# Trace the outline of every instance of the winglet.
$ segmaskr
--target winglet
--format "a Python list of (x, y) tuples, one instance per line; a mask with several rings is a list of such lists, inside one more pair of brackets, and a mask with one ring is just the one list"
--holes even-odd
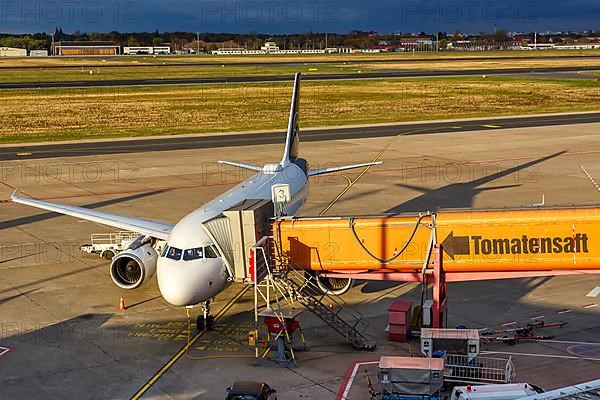
[(11, 201), (15, 201), (18, 197), (19, 188), (15, 188), (15, 189), (10, 198)]

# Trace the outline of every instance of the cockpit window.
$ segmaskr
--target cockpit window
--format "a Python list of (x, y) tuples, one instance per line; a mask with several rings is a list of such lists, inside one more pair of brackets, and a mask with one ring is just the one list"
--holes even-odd
[(181, 259), (182, 251), (183, 250), (174, 247), (168, 246), (169, 247), (165, 249), (165, 256), (170, 259), (177, 261)]
[(201, 259), (203, 256), (203, 249), (204, 248), (200, 247), (198, 248), (188, 249), (184, 251), (183, 256), (183, 260), (188, 261), (192, 260)]
[(213, 245), (208, 246), (204, 247), (205, 257), (208, 258), (218, 258), (218, 253), (216, 247)]

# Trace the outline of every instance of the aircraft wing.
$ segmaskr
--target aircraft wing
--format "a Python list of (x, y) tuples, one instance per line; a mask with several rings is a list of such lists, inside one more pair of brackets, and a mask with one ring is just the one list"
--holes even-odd
[(82, 219), (117, 228), (135, 232), (153, 237), (159, 239), (166, 240), (174, 225), (167, 223), (136, 218), (89, 209), (82, 207), (72, 206), (55, 203), (47, 201), (38, 200), (22, 197), (18, 195), (18, 189), (11, 196), (12, 201), (18, 203)]

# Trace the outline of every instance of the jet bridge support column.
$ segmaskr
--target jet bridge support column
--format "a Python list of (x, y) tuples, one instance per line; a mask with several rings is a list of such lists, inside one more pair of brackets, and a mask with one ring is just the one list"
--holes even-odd
[(434, 261), (433, 275), (432, 276), (433, 291), (432, 328), (443, 328), (447, 326), (447, 307), (446, 284), (445, 273), (443, 269), (443, 253), (441, 244), (436, 244), (433, 249)]

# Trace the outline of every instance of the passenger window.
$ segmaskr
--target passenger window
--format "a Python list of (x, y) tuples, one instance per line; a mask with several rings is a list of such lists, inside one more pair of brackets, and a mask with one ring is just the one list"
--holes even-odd
[(173, 247), (169, 247), (169, 248), (167, 251), (166, 257), (170, 259), (178, 261), (181, 259), (182, 251), (183, 250)]
[(206, 258), (218, 258), (218, 253), (215, 246), (213, 245), (209, 246), (206, 246), (204, 249)]
[(185, 261), (200, 259), (203, 257), (203, 250), (200, 246), (199, 248), (188, 249), (184, 251), (183, 258), (183, 260), (187, 260)]

